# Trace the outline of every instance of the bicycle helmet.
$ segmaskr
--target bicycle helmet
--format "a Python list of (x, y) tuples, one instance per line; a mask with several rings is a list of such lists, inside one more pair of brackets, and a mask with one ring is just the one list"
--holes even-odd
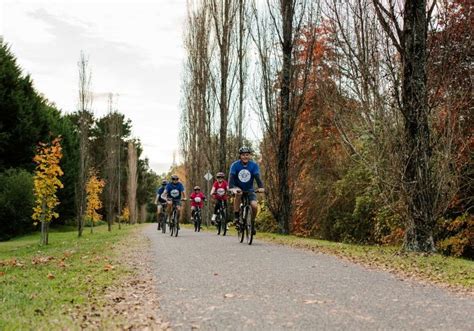
[(223, 172), (219, 172), (216, 174), (216, 178), (224, 178), (225, 176), (225, 174)]
[(172, 175), (171, 178), (171, 180), (177, 180), (180, 178), (176, 175)]
[(163, 180), (161, 184), (164, 186), (168, 184), (167, 180)]
[(248, 153), (252, 153), (252, 151), (250, 147), (248, 147), (244, 146), (239, 149), (239, 154)]
[(201, 190), (199, 186), (195, 186), (194, 189), (195, 190)]

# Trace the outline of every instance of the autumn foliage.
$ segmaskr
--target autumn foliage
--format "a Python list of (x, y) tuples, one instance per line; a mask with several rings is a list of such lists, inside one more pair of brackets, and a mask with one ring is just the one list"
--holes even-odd
[(33, 219), (42, 223), (42, 243), (47, 245), (47, 224), (59, 216), (53, 209), (60, 203), (56, 195), (58, 189), (64, 187), (59, 178), (64, 174), (59, 164), (62, 157), (61, 138), (57, 137), (50, 144), (44, 143), (39, 143), (34, 160), (36, 164), (36, 168), (34, 176), (34, 186), (35, 204), (32, 217)]
[(91, 169), (88, 182), (86, 186), (87, 198), (86, 218), (92, 222), (92, 225), (102, 219), (102, 215), (97, 212), (102, 208), (102, 202), (100, 198), (102, 192), (105, 185), (105, 180), (97, 178), (97, 172), (93, 169)]

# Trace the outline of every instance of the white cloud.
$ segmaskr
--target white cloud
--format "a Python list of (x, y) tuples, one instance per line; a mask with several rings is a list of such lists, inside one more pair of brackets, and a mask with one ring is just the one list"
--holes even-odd
[(125, 2), (108, 0), (88, 1), (17, 1), (7, 0), (3, 17), (3, 34), (24, 71), (32, 75), (36, 89), (66, 112), (75, 111), (77, 102), (77, 63), (81, 49), (88, 54), (92, 71), (92, 89), (97, 93), (93, 106), (98, 117), (107, 111), (106, 92), (118, 93), (118, 109), (133, 121), (133, 136), (139, 137), (144, 145), (144, 153), (156, 171), (162, 173), (171, 165), (173, 151), (178, 149), (180, 81), (182, 59), (184, 53), (182, 49), (182, 30), (186, 9), (186, 1), (155, 1)]

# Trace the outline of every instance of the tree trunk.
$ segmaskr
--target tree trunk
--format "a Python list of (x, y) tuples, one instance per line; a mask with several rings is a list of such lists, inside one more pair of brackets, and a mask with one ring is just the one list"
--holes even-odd
[(403, 72), (402, 94), (403, 110), (405, 117), (405, 133), (407, 158), (404, 183), (408, 209), (408, 217), (404, 248), (411, 251), (419, 251), (430, 252), (435, 250), (433, 235), (434, 220), (433, 211), (434, 206), (432, 170), (430, 164), (431, 155), (430, 136), (428, 117), (426, 63), (427, 56), (426, 51), (427, 27), (426, 0), (406, 0), (404, 12), (403, 48), (405, 52), (402, 56)]
[(290, 191), (288, 179), (289, 167), (289, 155), (292, 132), (294, 123), (291, 119), (290, 88), (292, 77), (293, 25), (293, 19), (294, 13), (293, 0), (283, 0), (281, 6), (283, 38), (281, 48), (282, 46), (283, 64), (281, 74), (280, 107), (281, 107), (280, 118), (278, 119), (279, 133), (278, 170), (279, 178), (278, 182), (281, 195), (281, 201), (278, 215), (281, 233), (285, 234), (289, 234), (289, 225), (291, 213), (291, 206)]

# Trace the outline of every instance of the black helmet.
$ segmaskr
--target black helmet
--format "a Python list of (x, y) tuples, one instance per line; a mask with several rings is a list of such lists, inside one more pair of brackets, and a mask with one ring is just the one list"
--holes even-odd
[(177, 180), (180, 178), (178, 176), (174, 174), (174, 175), (171, 176), (171, 180)]
[(251, 148), (244, 146), (239, 149), (239, 154), (248, 153), (252, 153), (252, 152)]
[(167, 180), (163, 180), (161, 184), (164, 186), (168, 184)]

